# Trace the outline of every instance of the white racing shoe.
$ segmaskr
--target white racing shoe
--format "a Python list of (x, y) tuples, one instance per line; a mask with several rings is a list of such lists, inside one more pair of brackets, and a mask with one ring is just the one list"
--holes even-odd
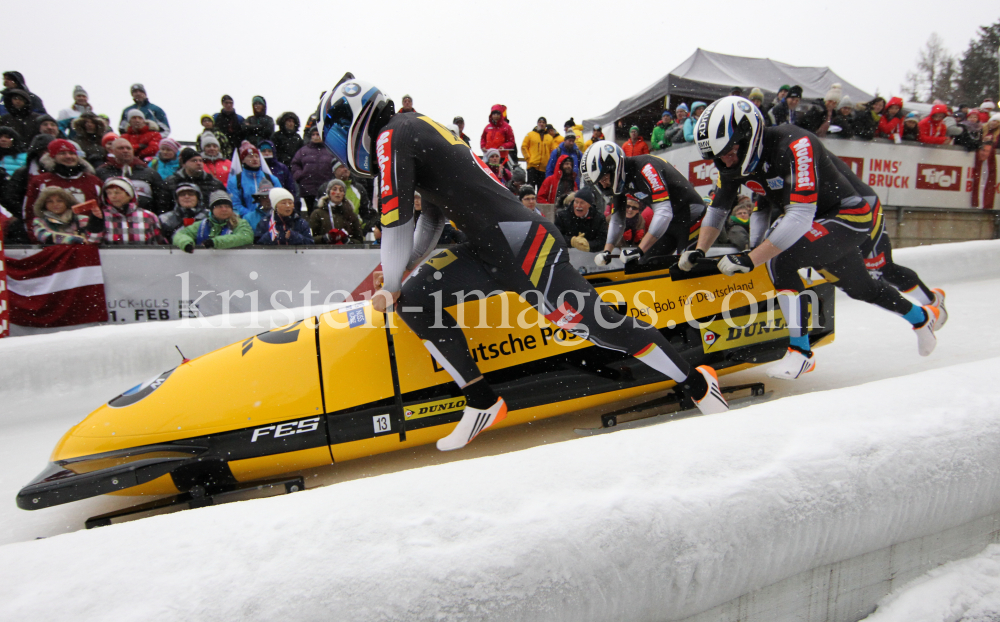
[(929, 356), (934, 350), (936, 346), (936, 341), (935, 330), (939, 326), (938, 321), (940, 317), (940, 312), (937, 306), (927, 305), (922, 307), (927, 315), (928, 319), (922, 326), (913, 328), (917, 336), (918, 340), (918, 351), (921, 356)]
[(698, 409), (705, 415), (721, 413), (729, 410), (729, 406), (722, 394), (717, 375), (714, 369), (707, 365), (703, 365), (696, 368), (696, 371), (700, 373), (704, 378), (708, 386), (706, 393), (701, 400), (693, 400)]
[(793, 380), (798, 378), (802, 375), (810, 372), (814, 370), (816, 366), (816, 358), (814, 352), (809, 352), (808, 356), (799, 350), (790, 347), (783, 358), (775, 364), (768, 367), (765, 371), (767, 376), (778, 379)]
[(938, 310), (939, 314), (934, 330), (939, 330), (947, 322), (948, 316), (945, 305), (946, 294), (942, 289), (936, 288), (931, 290), (934, 294), (934, 301), (929, 305), (934, 307)]
[(441, 451), (450, 451), (460, 449), (469, 443), (480, 433), (494, 424), (504, 420), (507, 414), (507, 407), (505, 402), (502, 398), (498, 398), (497, 402), (490, 408), (486, 410), (481, 410), (466, 406), (462, 417), (455, 429), (449, 435), (438, 440), (436, 446)]

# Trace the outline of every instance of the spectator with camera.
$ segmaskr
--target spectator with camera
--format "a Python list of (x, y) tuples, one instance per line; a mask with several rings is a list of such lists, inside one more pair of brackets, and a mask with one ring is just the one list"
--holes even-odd
[(193, 253), (196, 247), (226, 249), (253, 244), (254, 240), (253, 230), (247, 221), (234, 212), (231, 199), (225, 191), (217, 190), (211, 194), (208, 201), (210, 211), (207, 217), (192, 223), (176, 231), (172, 237), (172, 244), (187, 253)]
[(105, 220), (104, 243), (111, 245), (153, 245), (165, 243), (159, 228), (159, 220), (155, 214), (140, 207), (137, 201), (137, 193), (129, 180), (122, 177), (112, 177), (104, 182), (101, 193), (101, 203)]
[(317, 202), (317, 207), (309, 214), (309, 224), (316, 244), (358, 244), (363, 243), (364, 233), (364, 226), (354, 208), (347, 198), (347, 188), (345, 183), (338, 179), (333, 179), (327, 185), (327, 191)]
[(82, 203), (70, 192), (62, 188), (53, 186), (42, 190), (33, 204), (33, 233), (39, 244), (47, 245), (68, 244), (101, 244), (104, 232), (104, 221), (103, 212), (97, 201), (88, 201), (86, 205)]
[(267, 217), (260, 220), (256, 227), (255, 234), (255, 240), (257, 244), (266, 245), (311, 245), (315, 243), (312, 232), (307, 221), (301, 217), (290, 192), (283, 188), (278, 187), (271, 189), (268, 195), (269, 202), (273, 207)]

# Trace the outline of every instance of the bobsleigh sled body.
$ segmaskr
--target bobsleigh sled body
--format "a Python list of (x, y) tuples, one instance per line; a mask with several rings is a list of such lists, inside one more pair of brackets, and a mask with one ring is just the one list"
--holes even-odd
[[(108, 401), (67, 432), (56, 446), (48, 468), (18, 494), (18, 507), (33, 510), (109, 493), (133, 495), (176, 494), (194, 489), (219, 490), (300, 470), (430, 443), (450, 433), (465, 407), (460, 391), (412, 332), (397, 319), (373, 312), (370, 303), (358, 303), (255, 336), (186, 362)], [(597, 347), (550, 324), (514, 293), (469, 301), (448, 310), (465, 325), (472, 354), (488, 380), (510, 405), (505, 427), (665, 391), (675, 383), (627, 355)], [(702, 265), (693, 274), (671, 273), (665, 266), (636, 273), (617, 271), (587, 275), (606, 303), (659, 329), (691, 364), (712, 364), (721, 375), (776, 360), (786, 351), (788, 333), (765, 268), (729, 279)], [(834, 328), (834, 289), (828, 282), (815, 281), (810, 340), (817, 346), (832, 340)]]

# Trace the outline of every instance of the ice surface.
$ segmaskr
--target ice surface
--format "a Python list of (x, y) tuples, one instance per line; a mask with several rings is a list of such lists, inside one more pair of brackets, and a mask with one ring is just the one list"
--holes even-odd
[(991, 545), (979, 555), (945, 564), (895, 591), (880, 602), (876, 612), (865, 618), (865, 622), (994, 622), (1000, 619), (1000, 545)]
[[(108, 329), (99, 340), (82, 338), (68, 351), (74, 361), (86, 360), (75, 351), (90, 344), (107, 374), (57, 364), (63, 343), (45, 336), (10, 340), (32, 345), (22, 377), (31, 377), (38, 391), (0, 414), (0, 426), (10, 447), (0, 458), (0, 537), (0, 591), (0, 619), (73, 620), (466, 619), (501, 620), (667, 620), (693, 614), (802, 571), (955, 526), (1000, 510), (1000, 392), (994, 391), (1000, 336), (985, 328), (1000, 299), (996, 269), (1000, 243), (988, 242), (899, 251), (897, 259), (948, 290), (949, 324), (941, 331), (939, 349), (926, 360), (916, 356), (914, 337), (902, 319), (838, 296), (836, 343), (819, 351), (819, 370), (794, 383), (778, 384), (756, 369), (723, 379), (723, 383), (764, 379), (782, 399), (732, 413), (536, 447), (504, 455), (464, 460), (333, 485), (287, 496), (202, 509), (31, 541), (78, 528), (88, 513), (79, 503), (29, 513), (15, 509), (13, 495), (42, 468), (56, 439), (92, 406), (176, 362), (170, 326), (117, 327), (164, 361), (153, 368), (123, 369), (113, 364), (116, 355), (136, 367), (153, 365), (128, 355), (130, 344)], [(242, 337), (205, 333), (188, 346), (207, 350)], [(101, 512), (128, 502), (103, 498), (82, 502)], [(7, 344), (0, 342), (0, 370), (12, 363)], [(65, 383), (46, 392), (49, 372)], [(473, 445), (491, 441), (489, 431)]]

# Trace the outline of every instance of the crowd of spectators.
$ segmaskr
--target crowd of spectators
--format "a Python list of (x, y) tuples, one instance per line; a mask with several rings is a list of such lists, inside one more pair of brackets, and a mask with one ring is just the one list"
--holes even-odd
[[(189, 144), (172, 137), (167, 112), (150, 101), (143, 84), (131, 84), (132, 104), (123, 109), (117, 124), (92, 109), (85, 88), (74, 86), (71, 105), (52, 118), (19, 72), (5, 72), (0, 111), (0, 203), (10, 215), (5, 230), (7, 242), (54, 244), (171, 244), (189, 253), (199, 248), (228, 248), (252, 244), (283, 245), (378, 243), (381, 237), (377, 206), (372, 204), (370, 181), (358, 179), (325, 147), (312, 114), (303, 126), (297, 113), (286, 111), (273, 120), (262, 95), (251, 98), (249, 116), (239, 115), (233, 98), (223, 94), (219, 112), (200, 116), (201, 131)], [(996, 148), (1000, 138), (1000, 116), (990, 100), (975, 108), (935, 103), (926, 118), (905, 109), (900, 97), (855, 103), (834, 83), (821, 100), (802, 102), (802, 87), (782, 85), (769, 103), (760, 88), (750, 89), (749, 99), (758, 107), (768, 125), (795, 124), (822, 136), (960, 145), (976, 152), (973, 185), (984, 185), (983, 208), (992, 208), (996, 179)], [(612, 198), (609, 189), (582, 182), (579, 167), (585, 149), (605, 137), (599, 124), (584, 141), (584, 128), (571, 118), (563, 124), (562, 134), (542, 116), (520, 143), (521, 163), (505, 105), (492, 106), (479, 140), (485, 165), (528, 209), (540, 213), (539, 205), (555, 205), (554, 221), (574, 248), (593, 251), (603, 245)], [(634, 125), (622, 145), (626, 155), (641, 155), (694, 140), (695, 125), (707, 103), (695, 101), (664, 112), (647, 140)], [(644, 235), (653, 211), (641, 193), (627, 196), (624, 246), (637, 245)], [(738, 247), (745, 238), (746, 220), (737, 206), (725, 232)], [(469, 145), (462, 116), (456, 116), (449, 130)], [(402, 97), (399, 114), (416, 112), (411, 96)], [(462, 233), (449, 225), (443, 241), (462, 241)], [(972, 206), (979, 206), (979, 193), (973, 193)]]

